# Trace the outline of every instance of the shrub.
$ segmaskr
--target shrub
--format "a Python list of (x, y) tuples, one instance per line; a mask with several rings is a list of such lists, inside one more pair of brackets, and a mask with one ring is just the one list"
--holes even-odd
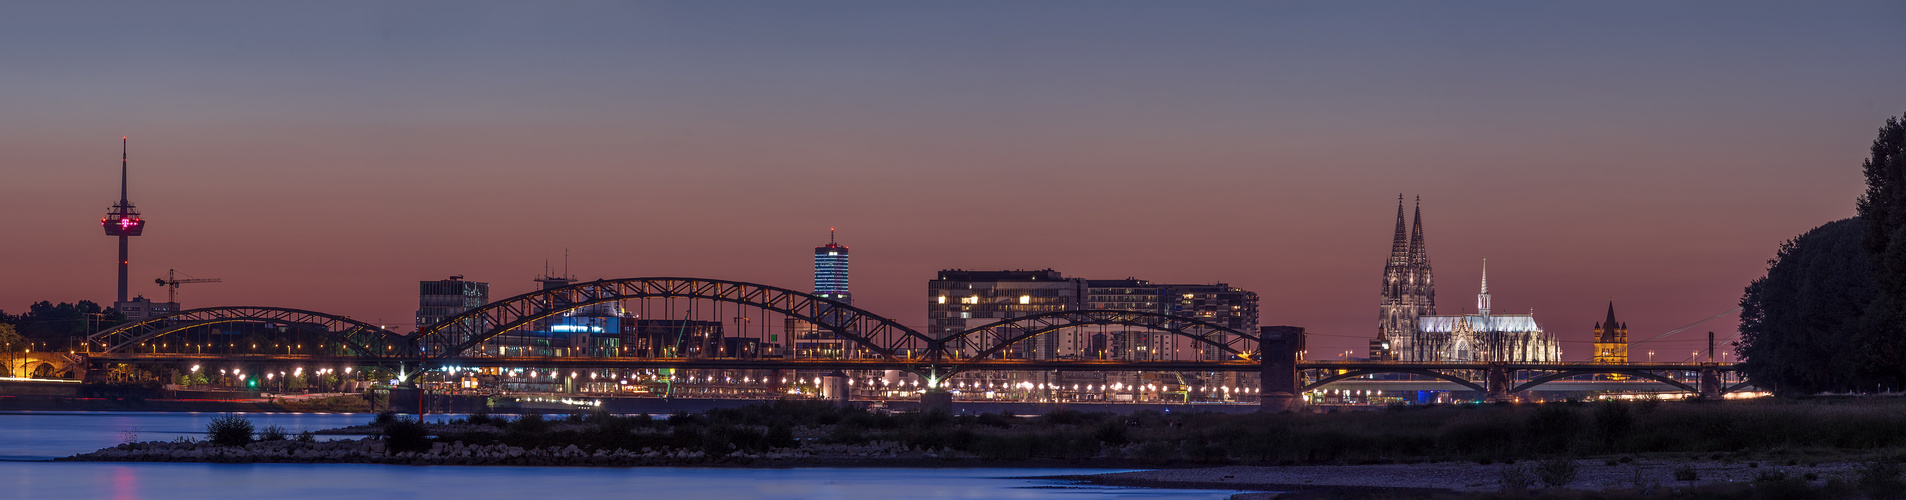
[(778, 423), (770, 427), (765, 437), (765, 443), (768, 448), (791, 448), (799, 446), (799, 443), (794, 436), (792, 430), (792, 426), (786, 423)]
[(1522, 492), (1534, 485), (1536, 479), (1526, 466), (1503, 466), (1499, 472), (1499, 482), (1504, 492), (1513, 494)]
[(1612, 445), (1632, 428), (1634, 423), (1634, 417), (1626, 404), (1612, 401), (1598, 403), (1593, 413), (1593, 422), (1594, 426), (1606, 444)]
[(1578, 472), (1578, 468), (1574, 460), (1565, 459), (1554, 459), (1541, 461), (1535, 467), (1535, 472), (1539, 479), (1547, 486), (1553, 488), (1563, 487), (1575, 480)]
[(207, 425), (207, 434), (210, 441), (219, 446), (242, 446), (252, 442), (254, 428), (252, 422), (245, 418), (234, 414), (226, 414), (213, 418)]
[(548, 429), (548, 423), (540, 414), (532, 412), (521, 416), (509, 424), (509, 430), (516, 433), (520, 433), (526, 435), (534, 435), (542, 433)]
[(397, 420), (398, 418), (396, 412), (387, 410), (376, 415), (373, 419), (370, 425), (376, 427), (382, 427)]
[(1123, 422), (1113, 421), (1099, 425), (1094, 432), (1094, 437), (1103, 443), (1116, 446), (1122, 446), (1130, 442), (1126, 426)]
[(259, 440), (264, 441), (282, 441), (287, 439), (287, 432), (282, 426), (274, 425), (269, 425), (259, 431)]
[(1699, 475), (1697, 470), (1691, 466), (1684, 466), (1676, 468), (1673, 472), (1673, 476), (1676, 481), (1681, 481), (1689, 483), (1691, 487), (1694, 482), (1699, 480)]
[(303, 431), (296, 435), (295, 440), (302, 443), (312, 443), (316, 441), (314, 433), (310, 431)]
[(471, 415), (466, 419), (466, 423), (473, 425), (492, 425), (493, 421), (488, 411), (487, 407), (477, 409), (477, 412)]
[(1900, 498), (1906, 494), (1906, 482), (1902, 482), (1901, 477), (1903, 471), (1901, 464), (1895, 461), (1882, 458), (1867, 463), (1857, 470), (1857, 482), (1859, 489), (1865, 492), (1869, 497), (1877, 499), (1891, 499)]
[(1171, 443), (1160, 441), (1150, 441), (1141, 445), (1137, 451), (1136, 457), (1139, 461), (1156, 463), (1163, 462), (1175, 458), (1176, 452), (1176, 448)]
[(408, 419), (394, 419), (384, 426), (385, 445), (387, 454), (392, 454), (406, 452), (421, 452), (428, 451), (431, 446), (428, 428), (422, 423), (416, 420)]

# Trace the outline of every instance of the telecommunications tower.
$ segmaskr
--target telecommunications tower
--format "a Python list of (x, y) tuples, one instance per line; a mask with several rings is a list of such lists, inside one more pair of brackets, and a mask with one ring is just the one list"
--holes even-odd
[(119, 244), (117, 291), (117, 303), (127, 302), (128, 296), (129, 237), (141, 235), (145, 224), (139, 213), (128, 200), (127, 191), (127, 154), (126, 137), (122, 136), (122, 174), (121, 197), (117, 204), (111, 206), (101, 222), (107, 236), (117, 236)]

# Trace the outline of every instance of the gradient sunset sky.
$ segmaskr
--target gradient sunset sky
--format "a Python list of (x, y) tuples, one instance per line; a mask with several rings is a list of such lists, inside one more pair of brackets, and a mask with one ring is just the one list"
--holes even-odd
[[(1314, 359), (1363, 346), (1376, 330), (1378, 291), (1399, 193), (1421, 198), (1442, 313), (1473, 310), (1482, 258), (1488, 258), (1496, 311), (1534, 312), (1572, 360), (1587, 358), (1589, 333), (1611, 298), (1637, 341), (1733, 308), (1782, 240), (1853, 212), (1862, 161), (1881, 121), (1906, 109), (1906, 2), (453, 2), (8, 2), (0, 6), (0, 310), (22, 312), (32, 301), (112, 301), (116, 245), (97, 222), (117, 196), (119, 137), (131, 136), (132, 199), (151, 223), (133, 243), (133, 291), (163, 298), (153, 280), (170, 268), (227, 282), (183, 288), (185, 306), (271, 305), (319, 310), (406, 327), (414, 320), (417, 282), (457, 274), (493, 284), (493, 298), (530, 291), (546, 260), (560, 265), (566, 247), (576, 277), (701, 276), (809, 288), (811, 251), (834, 226), (852, 250), (856, 304), (918, 327), (925, 323), (926, 283), (939, 269), (1053, 269), (1083, 277), (1231, 283), (1262, 294), (1262, 324), (1306, 326)], [(1657, 346), (1657, 359), (1684, 359), (1710, 330), (1733, 336), (1732, 315)]]

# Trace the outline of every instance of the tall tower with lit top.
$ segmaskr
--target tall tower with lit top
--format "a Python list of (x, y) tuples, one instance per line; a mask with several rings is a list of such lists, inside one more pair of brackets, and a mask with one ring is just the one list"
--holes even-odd
[(129, 238), (142, 235), (145, 222), (136, 209), (128, 200), (128, 173), (127, 138), (122, 135), (122, 172), (121, 197), (115, 205), (111, 206), (101, 223), (107, 236), (118, 236), (118, 249), (117, 302), (126, 302), (128, 298)]
[(814, 253), (814, 278), (813, 293), (818, 296), (851, 305), (852, 297), (849, 288), (849, 251), (848, 246), (837, 244), (834, 228), (830, 228), (830, 241), (825, 245), (816, 247)]

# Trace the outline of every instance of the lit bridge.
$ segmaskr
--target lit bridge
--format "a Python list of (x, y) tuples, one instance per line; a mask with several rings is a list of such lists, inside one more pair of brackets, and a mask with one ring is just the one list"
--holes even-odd
[[(1438, 384), (1434, 390), (1473, 390), (1499, 401), (1549, 383), (1577, 384), (1583, 376), (1611, 375), (1714, 397), (1746, 386), (1720, 382), (1735, 366), (1721, 363), (1416, 363), (1301, 360), (1304, 330), (1294, 327), (1270, 327), (1247, 333), (1196, 318), (1135, 311), (1083, 310), (1034, 313), (935, 337), (855, 306), (784, 288), (727, 280), (663, 277), (598, 280), (531, 292), (495, 301), (405, 335), (341, 315), (278, 307), (217, 307), (187, 310), (98, 332), (77, 349), (79, 378), (91, 378), (125, 365), (286, 367), (346, 366), (387, 369), (411, 383), (481, 374), (506, 377), (527, 372), (574, 378), (587, 371), (591, 380), (625, 380), (629, 373), (780, 373), (774, 376), (744, 375), (751, 380), (784, 380), (787, 374), (826, 373), (829, 383), (850, 384), (848, 371), (914, 374), (928, 402), (964, 388), (1005, 388), (1005, 378), (1046, 393), (1091, 385), (1065, 374), (1102, 373), (1125, 377), (1117, 385), (1185, 396), (1215, 394), (1260, 399), (1267, 407), (1286, 408), (1301, 394), (1328, 386)], [(606, 309), (622, 323), (617, 331), (574, 325), (582, 311)], [(1634, 387), (1635, 383), (1603, 381), (1586, 387)], [(1165, 381), (1155, 377), (1163, 373), (1194, 374)], [(1405, 376), (1416, 380), (1371, 380), (1381, 376)], [(574, 391), (575, 379), (561, 385)]]

